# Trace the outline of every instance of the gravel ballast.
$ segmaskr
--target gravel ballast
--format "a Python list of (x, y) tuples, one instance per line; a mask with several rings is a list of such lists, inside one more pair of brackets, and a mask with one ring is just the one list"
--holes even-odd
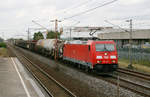
[[(28, 57), (33, 59), (34, 60), (38, 63), (39, 63), (39, 61), (45, 64), (46, 64), (50, 65), (46, 67), (50, 69), (46, 69), (53, 74), (52, 75), (59, 81), (61, 81), (62, 84), (66, 87), (72, 91), (80, 97), (117, 97), (117, 87), (114, 85), (98, 78), (99, 77), (97, 74), (97, 77), (94, 77), (82, 72), (79, 71), (81, 70), (77, 70), (73, 68), (65, 66), (66, 65), (62, 65), (58, 63), (57, 63), (59, 66), (59, 71), (54, 70), (55, 66), (56, 66), (56, 62), (55, 61), (37, 54), (31, 52), (23, 49), (21, 49)], [(130, 91), (126, 90), (122, 88), (120, 88), (120, 97), (143, 97), (141, 96), (136, 94)]]

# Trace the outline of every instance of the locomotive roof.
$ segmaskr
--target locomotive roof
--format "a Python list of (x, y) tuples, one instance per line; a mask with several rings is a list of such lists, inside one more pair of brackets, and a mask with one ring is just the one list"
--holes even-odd
[(66, 41), (65, 44), (90, 44), (94, 42), (99, 43), (114, 43), (114, 41), (112, 40), (106, 40), (108, 41), (104, 40), (95, 40), (97, 41), (93, 40), (84, 41), (80, 40), (73, 40), (71, 41)]

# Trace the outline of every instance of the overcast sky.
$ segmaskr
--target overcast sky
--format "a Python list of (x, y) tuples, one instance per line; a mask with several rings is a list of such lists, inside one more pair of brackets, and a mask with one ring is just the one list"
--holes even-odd
[[(0, 7), (0, 37), (4, 36), (5, 38), (16, 37), (24, 37), (20, 35), (22, 35), (26, 36), (28, 32), (26, 32), (28, 27), (33, 28), (35, 28), (40, 27), (31, 22), (34, 20), (46, 27), (50, 29), (54, 29), (54, 23), (50, 22), (50, 20), (57, 19), (55, 18), (62, 19), (71, 16), (75, 14), (100, 5), (105, 3), (106, 2), (113, 1), (111, 0), (1, 0)], [(113, 23), (121, 26), (126, 28), (129, 26), (127, 22), (124, 22), (128, 19), (132, 18), (133, 20), (133, 28), (150, 28), (150, 0), (119, 0), (115, 2), (106, 6), (100, 8), (88, 13), (69, 19), (59, 23), (59, 27), (70, 26), (74, 25), (75, 24), (79, 21), (81, 22), (75, 26), (112, 26), (112, 25), (105, 23), (104, 20), (107, 20)], [(2, 33), (3, 31), (4, 35)], [(33, 35), (33, 30), (32, 33)]]

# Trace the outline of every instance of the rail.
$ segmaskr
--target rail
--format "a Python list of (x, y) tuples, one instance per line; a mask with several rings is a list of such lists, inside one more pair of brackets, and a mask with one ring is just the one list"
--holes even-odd
[[(62, 93), (63, 96), (62, 97), (76, 97), (76, 95), (74, 94), (66, 88), (60, 83), (57, 81), (51, 76), (41, 68), (35, 64), (29, 59), (24, 55), (21, 54), (19, 55), (16, 54), (16, 50), (14, 53), (14, 48), (10, 47), (10, 44), (8, 47), (12, 52), (13, 50), (13, 52), (16, 56), (17, 57), (20, 59), (21, 57), (31, 64), (30, 67), (26, 65), (25, 66), (27, 69), (39, 83), (44, 89), (50, 97), (55, 97), (50, 91), (47, 87), (47, 85), (46, 87), (38, 76), (37, 78), (37, 76), (34, 72), (34, 71), (38, 71), (39, 72), (40, 70), (41, 74), (45, 75), (48, 79), (48, 80), (52, 80), (51, 81), (55, 83), (53, 84), (55, 84), (63, 90), (65, 91), (66, 95), (67, 95), (69, 96), (64, 96)], [(35, 70), (31, 70), (32, 67), (33, 69), (33, 67), (37, 69)], [(58, 96), (60, 97), (62, 96)]]
[(123, 68), (118, 68), (118, 70), (117, 71), (122, 73), (134, 76), (144, 79), (150, 81), (150, 74), (143, 73), (131, 70)]

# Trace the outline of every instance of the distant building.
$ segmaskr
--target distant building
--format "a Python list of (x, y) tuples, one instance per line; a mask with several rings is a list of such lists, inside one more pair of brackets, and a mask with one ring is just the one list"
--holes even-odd
[[(130, 36), (129, 32), (126, 32), (122, 30), (118, 29), (112, 29), (107, 32), (100, 33), (98, 34), (98, 38), (105, 40), (115, 40), (118, 46), (121, 47), (128, 46), (129, 42)], [(148, 42), (150, 42), (150, 29), (135, 29), (137, 30), (133, 30), (132, 34), (133, 44), (134, 45), (141, 47), (142, 45)]]

